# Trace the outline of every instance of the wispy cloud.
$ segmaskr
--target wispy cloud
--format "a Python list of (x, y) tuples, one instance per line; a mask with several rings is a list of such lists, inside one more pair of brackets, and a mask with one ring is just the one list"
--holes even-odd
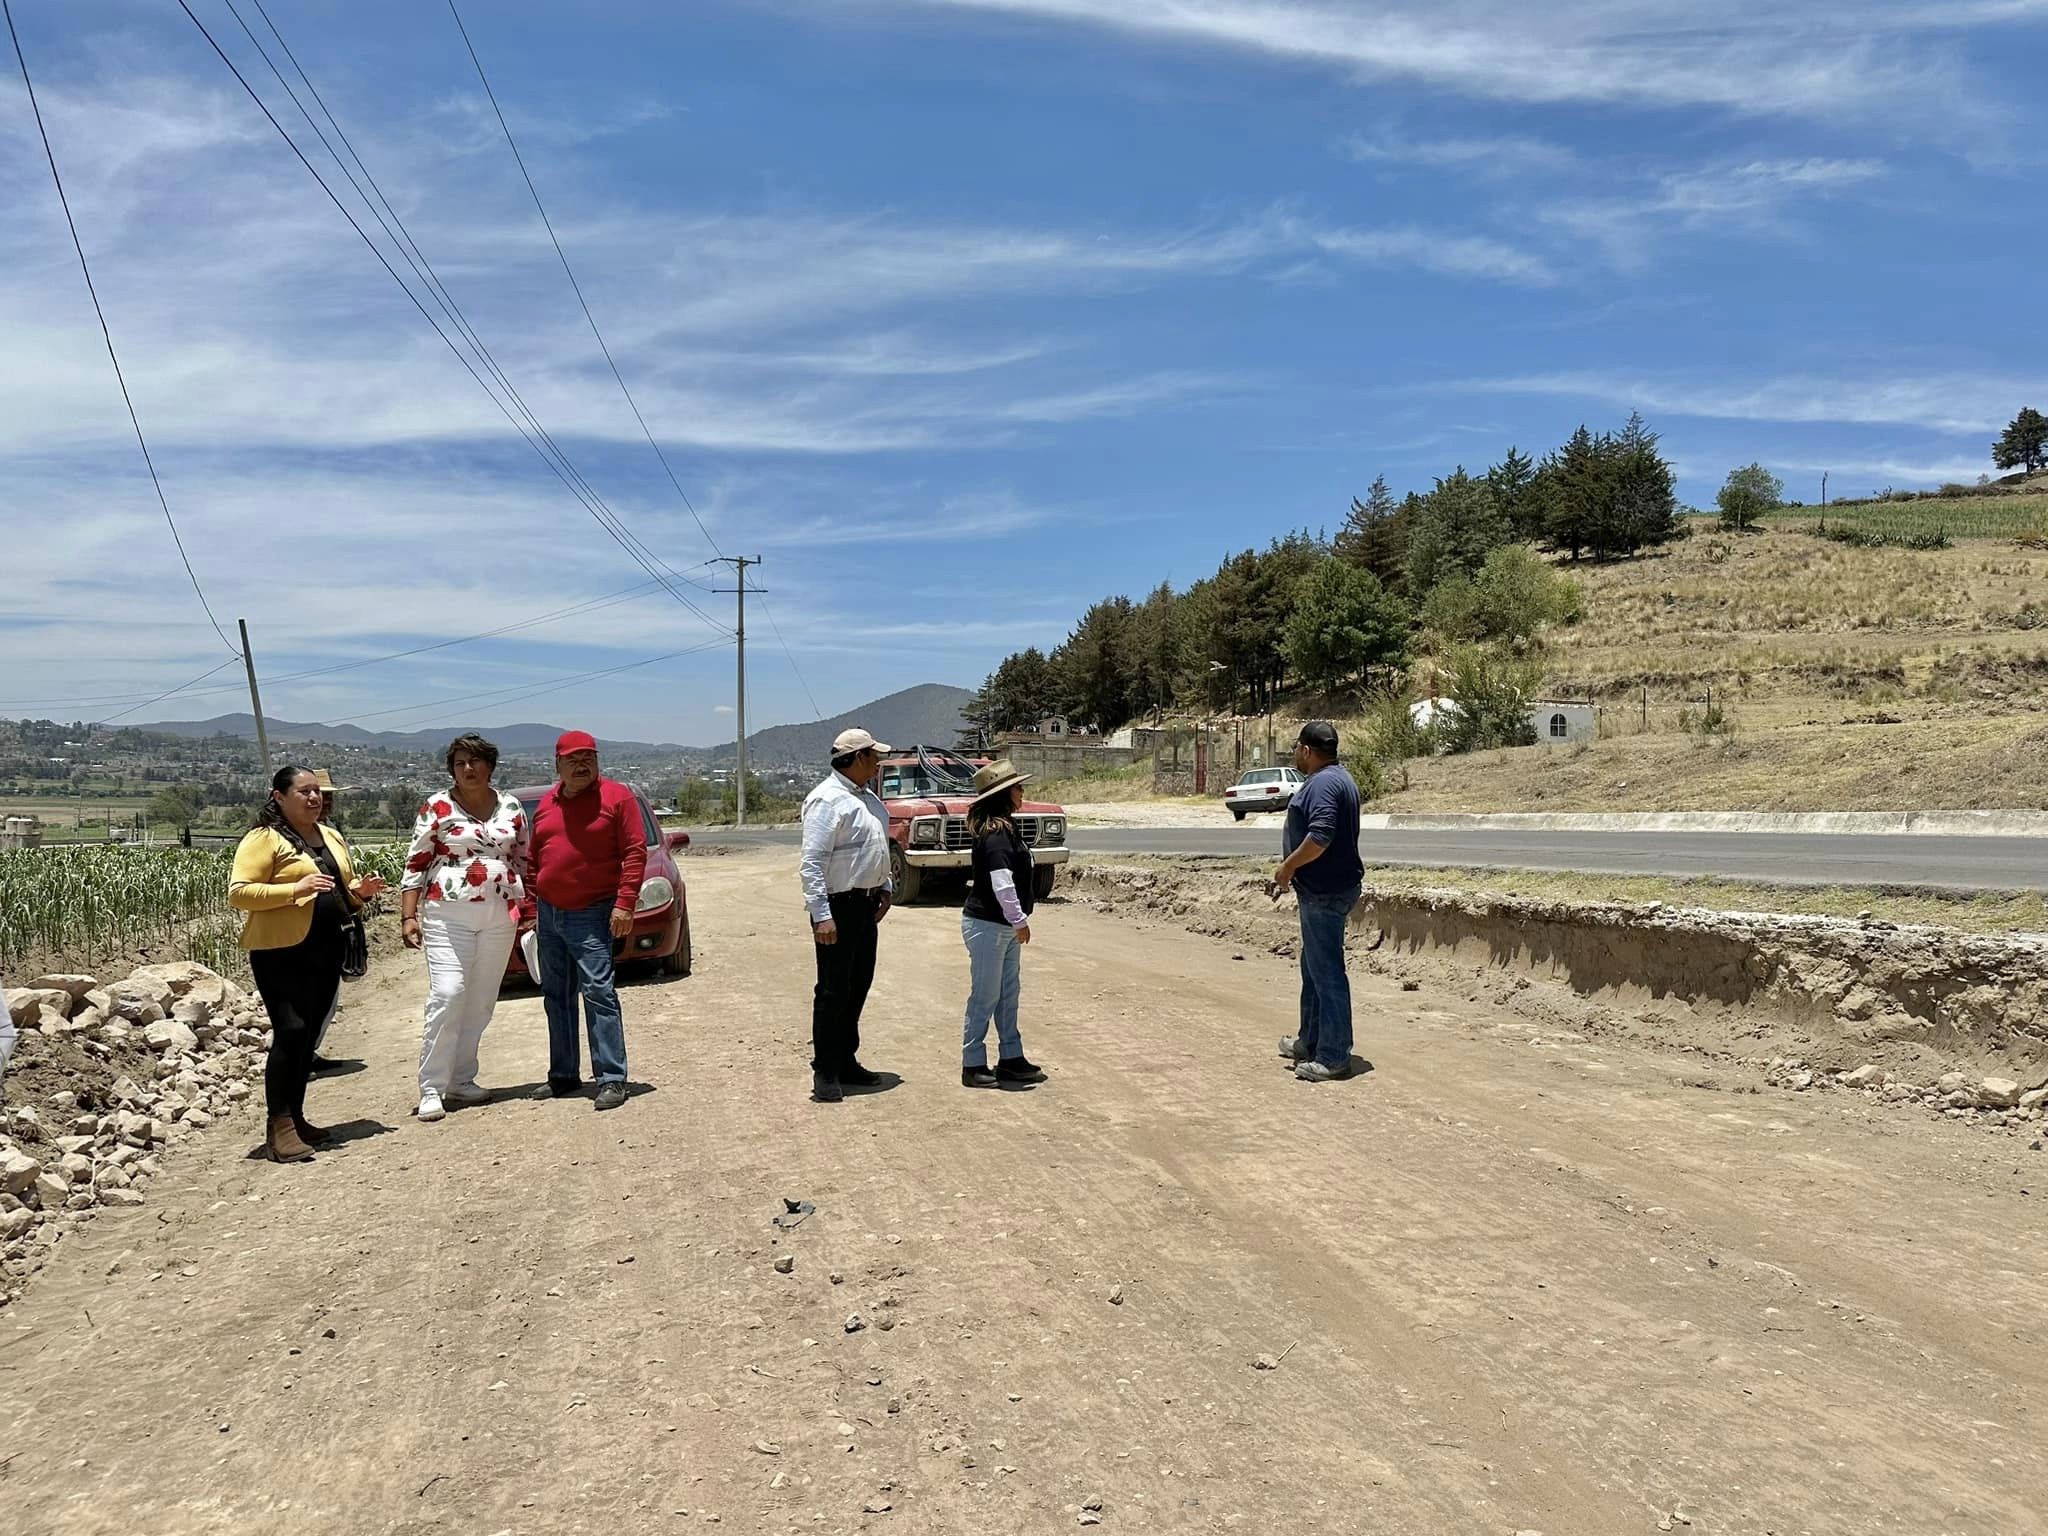
[(1362, 164), (1412, 166), (1428, 169), (1459, 171), (1488, 176), (1501, 176), (1566, 171), (1579, 165), (1579, 156), (1569, 148), (1546, 140), (1522, 136), (1470, 137), (1418, 140), (1387, 134), (1372, 136), (1354, 133), (1340, 142), (1342, 152)]
[(1535, 211), (1541, 221), (1598, 246), (1615, 266), (1627, 271), (1643, 268), (1664, 236), (1675, 230), (1710, 230), (1720, 235), (1782, 236), (1798, 230), (1800, 215), (1821, 201), (1885, 177), (1886, 165), (1874, 159), (1809, 158), (1762, 160), (1707, 166), (1655, 175), (1640, 195), (1553, 199)]
[(1995, 433), (2027, 399), (2048, 398), (2048, 376), (1945, 374), (1906, 378), (1786, 376), (1753, 383), (1589, 371), (1466, 380), (1443, 387), (1457, 392), (1523, 394), (1604, 401), (1615, 406), (1686, 417), (1794, 423), (1840, 423), (1913, 427), (1954, 434)]
[(1536, 103), (1599, 102), (1656, 107), (1711, 107), (1748, 115), (1872, 119), (1942, 135), (1985, 126), (1989, 104), (1972, 98), (1961, 58), (1943, 34), (2032, 18), (2040, 8), (2023, 0), (1967, 6), (1961, 19), (1915, 0), (1825, 0), (1800, 7), (1750, 0), (1647, 9), (1599, 0), (1562, 0), (1539, 8), (1503, 0), (1414, 0), (1410, 3), (1265, 0), (898, 0), (1091, 26), (1159, 40), (1203, 44), (1350, 72), (1365, 80), (1407, 79), (1485, 99)]

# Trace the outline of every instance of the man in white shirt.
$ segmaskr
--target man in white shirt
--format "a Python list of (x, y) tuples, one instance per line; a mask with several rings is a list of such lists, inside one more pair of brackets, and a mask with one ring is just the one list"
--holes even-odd
[(844, 1086), (874, 1088), (882, 1079), (858, 1062), (859, 1020), (873, 979), (877, 949), (877, 925), (891, 905), (892, 885), (887, 809), (870, 787), (879, 772), (882, 755), (892, 750), (858, 727), (841, 733), (832, 746), (832, 772), (811, 791), (804, 803), (800, 877), (818, 962), (813, 1011), (813, 1098), (819, 1102), (840, 1102)]

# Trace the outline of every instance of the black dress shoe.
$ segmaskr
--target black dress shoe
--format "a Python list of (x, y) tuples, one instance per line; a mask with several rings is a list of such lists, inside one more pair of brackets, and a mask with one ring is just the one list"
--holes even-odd
[(997, 1075), (985, 1065), (963, 1067), (961, 1078), (962, 1086), (972, 1088), (993, 1088), (999, 1085)]
[(1008, 1083), (1035, 1084), (1046, 1081), (1046, 1073), (1026, 1058), (1021, 1057), (999, 1060), (994, 1072), (999, 1082)]
[(538, 1092), (537, 1096), (547, 1098), (562, 1098), (575, 1096), (581, 1093), (584, 1086), (581, 1081), (574, 1079), (559, 1079), (549, 1078)]
[(881, 1075), (866, 1069), (856, 1059), (841, 1069), (838, 1075), (839, 1081), (846, 1087), (871, 1088), (878, 1086), (882, 1080)]
[(825, 1073), (814, 1071), (812, 1096), (815, 1101), (823, 1103), (835, 1103), (843, 1100), (843, 1093), (838, 1078)]
[(331, 1072), (341, 1065), (339, 1060), (326, 1057), (316, 1052), (311, 1058), (310, 1069), (314, 1075)]

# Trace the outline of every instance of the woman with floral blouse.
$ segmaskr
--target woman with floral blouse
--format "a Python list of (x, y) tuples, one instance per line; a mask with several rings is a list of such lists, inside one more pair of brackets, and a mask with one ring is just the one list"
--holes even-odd
[(430, 982), (419, 1072), (419, 1120), (439, 1121), (449, 1105), (477, 1104), (490, 1096), (477, 1082), (479, 1041), (492, 1016), (516, 930), (515, 907), (524, 897), (530, 829), (519, 799), (494, 787), (491, 781), (500, 753), (482, 736), (468, 733), (451, 743), (445, 760), (453, 782), (450, 790), (431, 797), (419, 810), (401, 888), (405, 945), (425, 949)]

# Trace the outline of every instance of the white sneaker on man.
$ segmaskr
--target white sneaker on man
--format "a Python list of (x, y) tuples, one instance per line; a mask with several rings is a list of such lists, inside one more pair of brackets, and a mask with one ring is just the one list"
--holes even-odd
[(473, 1106), (489, 1102), (493, 1091), (474, 1083), (451, 1087), (443, 1097), (446, 1103), (461, 1106)]
[(441, 1096), (433, 1091), (427, 1091), (422, 1094), (416, 1113), (419, 1120), (423, 1122), (439, 1121), (445, 1117), (446, 1112)]

